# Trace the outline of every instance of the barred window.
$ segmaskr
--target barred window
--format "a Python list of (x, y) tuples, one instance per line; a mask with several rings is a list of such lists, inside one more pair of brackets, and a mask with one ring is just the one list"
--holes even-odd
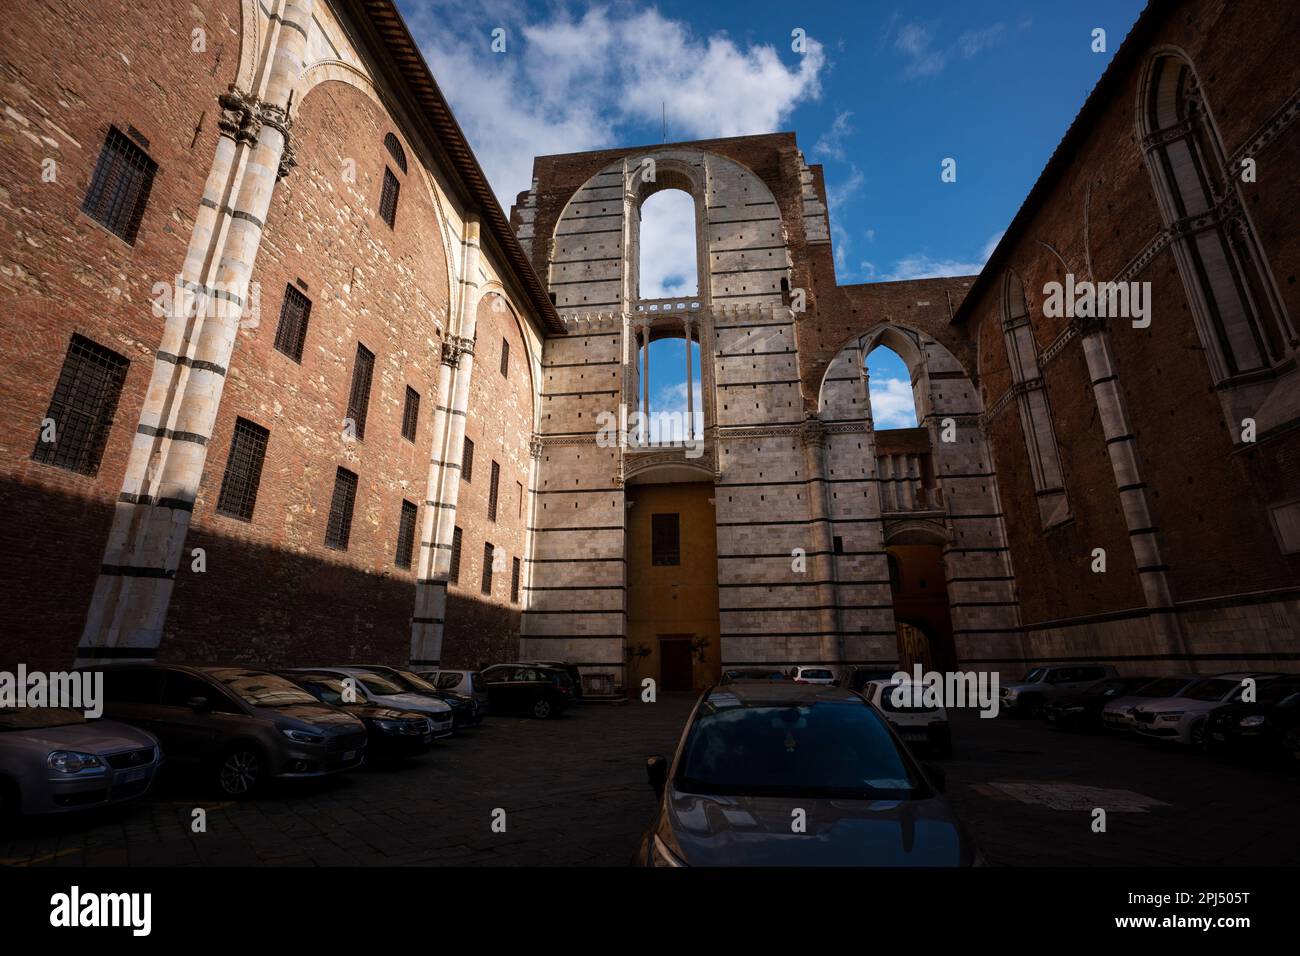
[(325, 545), (333, 550), (346, 550), (348, 546), (357, 488), (358, 478), (356, 474), (341, 467), (337, 469), (326, 532)]
[(407, 162), (403, 148), (394, 134), (390, 132), (385, 135), (384, 141), (384, 145), (403, 174), (407, 173), (408, 169)]
[(400, 183), (391, 170), (385, 167), (383, 186), (379, 210), (381, 217), (391, 229), (395, 224), (395, 218), (400, 188)]
[(110, 128), (100, 154), (81, 210), (127, 242), (133, 245), (149, 196), (158, 165), (139, 146), (114, 126)]
[(217, 512), (246, 521), (251, 521), (254, 510), (269, 434), (267, 429), (245, 419), (237, 418), (235, 425), (217, 505)]
[(412, 442), (416, 442), (419, 409), (420, 403), (420, 394), (408, 385), (406, 389), (402, 428), (402, 434), (404, 438)]
[(448, 579), (450, 583), (459, 583), (461, 558), (462, 534), (462, 530), (459, 526), (454, 529), (452, 545)]
[(356, 440), (362, 440), (364, 436), (374, 364), (374, 354), (358, 342), (347, 410), (347, 417), (353, 421)]
[(279, 351), (299, 363), (301, 362), (306, 333), (312, 304), (309, 298), (293, 285), (287, 285), (278, 324), (274, 346)]
[(516, 482), (517, 487), (518, 509), (518, 516), (522, 518), (523, 514), (523, 499), (524, 501), (523, 487), (522, 483)]
[(481, 592), (485, 595), (491, 595), (492, 591), (493, 575), (493, 564), (494, 548), (491, 543), (485, 542), (483, 556), (483, 566)]
[(680, 565), (680, 535), (679, 514), (672, 514), (653, 514), (651, 531), (652, 565)]
[(73, 336), (46, 415), (51, 431), (43, 424), (32, 455), (33, 460), (92, 476), (97, 473), (129, 365), (128, 359), (79, 335)]
[(510, 347), (508, 341), (503, 339), (502, 344), (502, 348), (500, 368), (501, 375), (508, 378)]
[(521, 564), (520, 558), (516, 557), (512, 559), (511, 594), (511, 603), (518, 603), (520, 586)]
[(488, 512), (489, 520), (495, 521), (497, 517), (500, 466), (496, 461), (492, 461), (491, 466), (490, 487), (489, 491)]
[(418, 509), (414, 503), (403, 500), (401, 507), (395, 563), (398, 568), (411, 569)]
[(467, 482), (471, 482), (472, 478), (474, 447), (474, 442), (467, 437), (464, 440), (461, 471), (463, 480)]

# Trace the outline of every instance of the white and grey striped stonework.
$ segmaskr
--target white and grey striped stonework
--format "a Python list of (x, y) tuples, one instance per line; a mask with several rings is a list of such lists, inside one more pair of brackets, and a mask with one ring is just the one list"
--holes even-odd
[[(240, 310), (207, 309), (194, 316), (173, 313), (165, 323), (104, 556), (78, 652), (79, 662), (105, 656), (149, 658), (159, 645), (170, 598), (240, 322)], [(221, 98), (221, 132), (180, 273), (190, 289), (248, 290), (272, 195), (280, 174), (291, 122), (287, 110), (301, 75), (313, 0), (288, 0), (279, 16), (270, 20), (270, 34), (255, 73), (260, 96), (233, 90)]]

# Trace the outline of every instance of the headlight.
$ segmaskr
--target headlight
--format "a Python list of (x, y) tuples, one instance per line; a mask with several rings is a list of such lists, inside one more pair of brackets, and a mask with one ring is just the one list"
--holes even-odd
[(1073, 706), (1064, 708), (1063, 713), (1081, 713), (1084, 711), (1084, 707), (1080, 706)]
[(401, 722), (393, 720), (379, 720), (375, 723), (381, 730), (387, 733), (397, 733), (401, 732), (402, 726)]
[(654, 834), (651, 839), (650, 862), (652, 867), (682, 867), (686, 865), (668, 846), (658, 835)]
[(47, 768), (66, 774), (76, 774), (88, 770), (104, 768), (104, 762), (96, 755), (75, 751), (60, 751), (51, 752), (47, 757)]
[(281, 733), (293, 741), (301, 743), (316, 744), (322, 743), (325, 739), (324, 734), (291, 728), (280, 727)]
[(1242, 718), (1239, 722), (1239, 727), (1246, 728), (1257, 727), (1263, 725), (1266, 719), (1263, 715), (1252, 715)]

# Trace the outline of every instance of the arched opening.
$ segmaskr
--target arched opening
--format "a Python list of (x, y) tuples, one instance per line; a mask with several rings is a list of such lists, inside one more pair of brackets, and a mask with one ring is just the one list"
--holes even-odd
[(942, 545), (918, 534), (904, 535), (886, 547), (895, 624), (899, 668), (910, 671), (914, 664), (921, 664), (924, 670), (953, 670), (957, 664)]
[(1220, 385), (1234, 385), (1239, 377), (1270, 370), (1289, 357), (1287, 320), (1236, 182), (1226, 170), (1225, 151), (1193, 67), (1181, 54), (1167, 53), (1152, 59), (1138, 113), (1138, 125), (1165, 226), (1183, 225), (1174, 242), (1175, 257), (1214, 379)]
[(704, 426), (700, 369), (700, 346), (694, 330), (689, 341), (684, 335), (653, 338), (649, 345), (641, 345), (638, 352), (638, 365), (647, 375), (648, 388), (643, 388), (640, 398), (646, 442), (657, 445), (681, 446), (703, 438)]
[(877, 431), (901, 428), (915, 428), (919, 425), (915, 398), (909, 369), (899, 354), (887, 346), (882, 344), (876, 346), (865, 359), (873, 427)]
[(639, 213), (638, 299), (684, 298), (697, 295), (699, 291), (696, 211), (694, 197), (680, 188), (668, 187), (653, 193), (642, 202)]

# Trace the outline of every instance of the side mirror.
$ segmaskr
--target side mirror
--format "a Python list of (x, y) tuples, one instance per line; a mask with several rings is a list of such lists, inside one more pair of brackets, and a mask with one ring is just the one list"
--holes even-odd
[(652, 756), (646, 760), (646, 767), (647, 777), (650, 785), (658, 797), (662, 797), (666, 786), (669, 763), (665, 756)]
[(200, 714), (209, 712), (211, 708), (208, 698), (201, 696), (197, 696), (189, 699), (187, 703), (191, 710)]
[(946, 774), (944, 770), (935, 764), (929, 763), (923, 763), (922, 767), (926, 775), (936, 790), (942, 793), (946, 792)]

